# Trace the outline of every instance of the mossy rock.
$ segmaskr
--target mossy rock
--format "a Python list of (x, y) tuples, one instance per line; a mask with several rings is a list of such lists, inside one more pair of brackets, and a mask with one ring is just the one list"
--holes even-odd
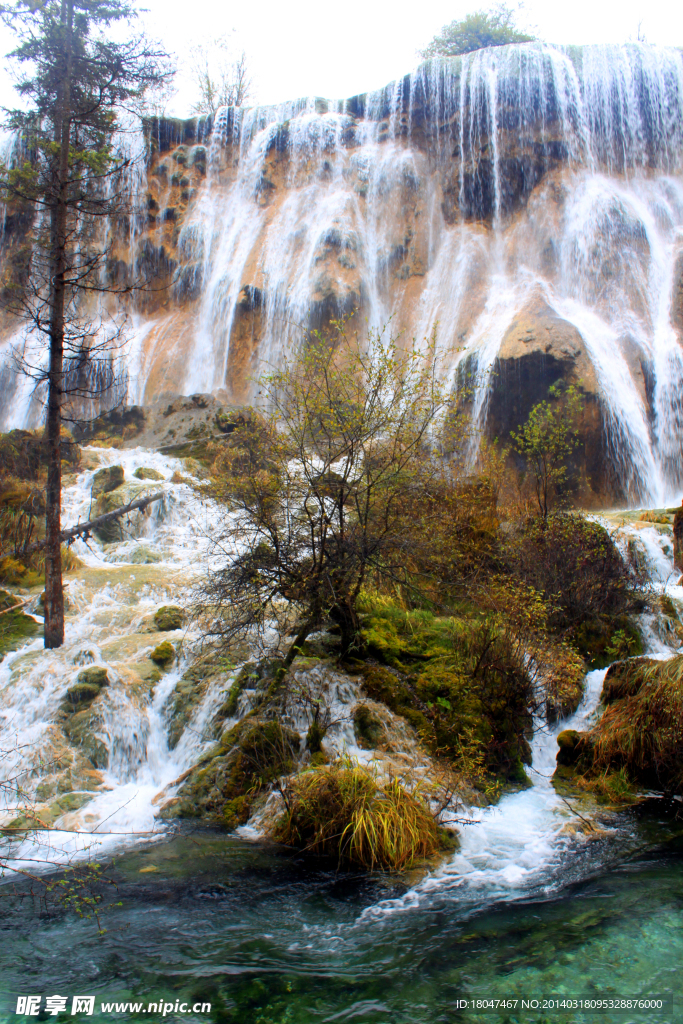
[(561, 732), (557, 738), (559, 750), (556, 758), (558, 766), (569, 767), (586, 770), (592, 762), (593, 742), (589, 734), (568, 729)]
[(68, 718), (63, 728), (66, 736), (74, 745), (80, 747), (83, 753), (95, 768), (103, 769), (108, 767), (109, 759), (109, 753), (106, 745), (96, 734), (101, 728), (103, 723), (99, 712), (94, 708), (88, 708), (77, 712)]
[(100, 688), (109, 685), (107, 669), (101, 666), (92, 665), (85, 668), (79, 672), (77, 679), (77, 683), (95, 685)]
[(178, 630), (182, 627), (184, 616), (182, 609), (177, 606), (161, 606), (154, 615), (154, 621), (158, 631), (165, 632)]
[(94, 797), (93, 793), (73, 792), (65, 794), (50, 805), (50, 812), (53, 822), (64, 814), (76, 811), (91, 801)]
[(134, 471), (133, 476), (139, 480), (147, 480), (160, 481), (164, 480), (163, 475), (153, 468), (149, 467), (140, 467)]
[[(109, 491), (99, 494), (92, 514), (94, 518), (116, 510), (137, 499), (153, 493), (150, 485), (142, 483), (136, 484), (122, 482), (119, 486)], [(120, 517), (100, 525), (93, 530), (97, 538), (103, 543), (118, 543), (124, 539), (123, 521)]]
[(375, 749), (382, 740), (385, 734), (384, 726), (379, 716), (364, 704), (358, 704), (353, 713), (354, 733), (359, 746), (368, 749)]
[(226, 733), (216, 747), (203, 756), (184, 781), (175, 800), (161, 810), (161, 818), (201, 818), (230, 830), (247, 821), (255, 798), (279, 777), (292, 771), (300, 745), (300, 738), (297, 733), (275, 721), (262, 721), (248, 716)]
[(326, 733), (326, 729), (322, 728), (319, 723), (314, 721), (309, 727), (306, 737), (306, 747), (312, 755), (319, 754), (322, 750), (322, 742)]
[(117, 488), (123, 484), (124, 480), (124, 471), (122, 466), (118, 465), (101, 469), (94, 474), (92, 486), (92, 495), (95, 499), (102, 494), (107, 493)]
[(103, 687), (109, 684), (107, 670), (100, 666), (89, 666), (81, 671), (77, 677), (76, 683), (67, 690), (63, 705), (66, 711), (79, 711), (90, 705), (100, 693)]
[(171, 665), (175, 659), (176, 653), (172, 644), (168, 641), (163, 641), (158, 645), (150, 655), (151, 660), (161, 667), (165, 668)]
[(99, 695), (101, 688), (99, 685), (90, 683), (77, 683), (68, 689), (66, 695), (65, 704), (69, 705), (74, 708), (81, 707), (88, 705)]
[[(193, 715), (196, 708), (202, 701), (210, 683), (218, 677), (224, 676), (226, 669), (224, 659), (215, 655), (208, 655), (198, 659), (185, 671), (173, 690), (170, 707), (168, 741), (170, 749), (174, 749)], [(225, 716), (220, 710), (214, 717), (216, 725), (224, 720)]]
[(18, 600), (10, 593), (0, 590), (0, 610), (13, 608), (0, 616), (0, 658), (9, 652), (15, 650), (41, 633), (41, 626), (31, 617), (25, 614), (21, 608), (13, 609)]

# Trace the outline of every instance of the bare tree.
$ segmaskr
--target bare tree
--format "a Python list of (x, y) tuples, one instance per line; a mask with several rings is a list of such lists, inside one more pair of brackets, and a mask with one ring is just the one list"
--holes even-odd
[(199, 97), (193, 108), (195, 113), (213, 116), (220, 107), (244, 105), (250, 97), (252, 83), (249, 72), (247, 56), (244, 50), (236, 54), (230, 39), (226, 36), (222, 36), (214, 41), (197, 44), (190, 51), (190, 69)]
[(345, 338), (341, 323), (335, 345), (319, 335), (308, 341), (304, 352), (260, 383), (270, 409), (270, 416), (234, 432), (235, 448), (228, 448), (213, 494), (230, 509), (225, 531), (218, 543), (220, 564), (211, 574), (206, 590), (206, 607), (213, 619), (208, 634), (223, 642), (269, 630), (282, 604), (290, 609), (289, 623), (294, 637), (281, 666), (286, 669), (309, 634), (331, 620), (340, 632), (342, 652), (347, 655), (359, 642), (358, 598), (366, 581), (380, 579), (390, 584), (404, 581), (411, 556), (409, 523), (413, 516), (415, 493), (431, 473), (430, 433), (445, 400), (435, 375), (434, 345), (400, 352), (393, 339), (374, 333), (363, 351)]

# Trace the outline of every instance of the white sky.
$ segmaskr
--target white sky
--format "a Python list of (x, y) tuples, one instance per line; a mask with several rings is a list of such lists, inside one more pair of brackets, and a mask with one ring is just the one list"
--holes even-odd
[[(246, 49), (255, 86), (254, 99), (261, 103), (272, 103), (309, 95), (343, 98), (380, 87), (411, 70), (419, 61), (416, 50), (424, 47), (443, 25), (469, 12), (489, 6), (486, 0), (423, 0), (409, 5), (378, 0), (349, 0), (329, 5), (317, 0), (252, 0), (233, 5), (207, 0), (142, 0), (148, 31), (181, 58), (191, 43), (214, 39), (233, 30), (239, 47)], [(551, 0), (527, 0), (519, 20), (520, 27), (528, 27), (547, 42), (562, 43), (622, 42), (637, 38), (638, 27), (649, 42), (683, 47), (683, 4), (678, 0), (571, 0), (570, 4)], [(179, 91), (171, 107), (173, 113), (189, 117), (193, 99), (190, 80), (181, 75), (177, 83)], [(6, 68), (0, 61), (0, 105), (15, 105)], [(12, 36), (5, 28), (0, 33), (0, 54), (12, 47)]]

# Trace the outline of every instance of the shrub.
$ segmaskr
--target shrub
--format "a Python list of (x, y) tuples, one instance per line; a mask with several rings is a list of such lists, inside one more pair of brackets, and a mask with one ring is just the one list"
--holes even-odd
[(339, 864), (369, 870), (379, 869), (398, 870), (412, 866), (416, 861), (433, 855), (440, 846), (440, 829), (421, 797), (406, 791), (397, 778), (384, 782), (369, 768), (348, 758), (331, 764), (310, 769), (290, 781), (285, 794), (288, 807), (273, 829), (273, 839), (312, 853), (335, 858)]

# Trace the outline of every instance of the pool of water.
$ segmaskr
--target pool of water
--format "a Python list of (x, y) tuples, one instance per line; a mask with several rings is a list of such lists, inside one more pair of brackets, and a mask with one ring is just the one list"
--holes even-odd
[[(440, 1024), (446, 1022), (636, 1021), (672, 1024), (683, 1020), (683, 837), (680, 829), (626, 812), (610, 834), (570, 853), (554, 879), (533, 888), (512, 890), (506, 900), (473, 897), (472, 892), (445, 888), (427, 899), (405, 900), (405, 887), (388, 878), (323, 870), (289, 851), (206, 832), (184, 833), (124, 854), (109, 871), (118, 889), (104, 889), (101, 936), (94, 921), (12, 897), (6, 884), (0, 904), (0, 1020), (29, 1019), (15, 1014), (18, 995), (68, 996), (67, 1010), (60, 1018), (71, 1020), (71, 1000), (75, 994), (95, 996), (93, 1019), (146, 1020), (150, 1002), (169, 1003), (164, 1020), (207, 1020), (244, 1024), (309, 1024), (317, 1021), (374, 1024)], [(521, 1001), (558, 995), (605, 998), (626, 996), (675, 998), (674, 1008), (626, 1013), (559, 1012), (522, 1007)], [(486, 1012), (457, 1004), (472, 998), (518, 1000), (517, 1006)], [(140, 1002), (140, 1010), (102, 1011), (102, 1002)], [(211, 1003), (211, 1011), (180, 1013), (181, 1004)]]

